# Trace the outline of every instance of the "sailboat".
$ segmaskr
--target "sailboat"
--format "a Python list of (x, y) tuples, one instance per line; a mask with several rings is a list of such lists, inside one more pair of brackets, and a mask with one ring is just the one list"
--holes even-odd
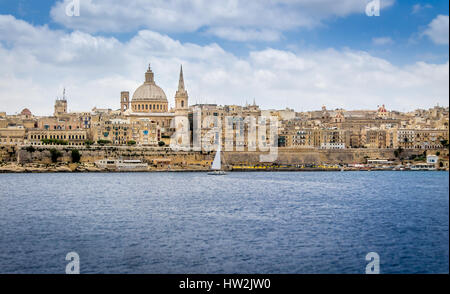
[(226, 175), (226, 173), (223, 169), (222, 171), (221, 160), (221, 144), (219, 144), (214, 160), (211, 166), (211, 172), (207, 173), (210, 175)]

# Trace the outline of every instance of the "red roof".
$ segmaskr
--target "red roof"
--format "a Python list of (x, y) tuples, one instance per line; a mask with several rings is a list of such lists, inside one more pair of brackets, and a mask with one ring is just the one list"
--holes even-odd
[(31, 111), (27, 108), (26, 108), (21, 111), (21, 115), (32, 115)]

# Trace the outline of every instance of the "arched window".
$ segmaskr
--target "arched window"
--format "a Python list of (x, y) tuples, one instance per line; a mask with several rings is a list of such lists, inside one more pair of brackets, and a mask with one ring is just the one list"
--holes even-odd
[(184, 108), (184, 101), (181, 101), (181, 107)]

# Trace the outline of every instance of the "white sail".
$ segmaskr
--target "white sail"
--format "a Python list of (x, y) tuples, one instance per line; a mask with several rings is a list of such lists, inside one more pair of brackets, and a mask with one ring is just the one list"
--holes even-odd
[(211, 167), (212, 170), (221, 170), (221, 148), (220, 144), (219, 144), (214, 160)]

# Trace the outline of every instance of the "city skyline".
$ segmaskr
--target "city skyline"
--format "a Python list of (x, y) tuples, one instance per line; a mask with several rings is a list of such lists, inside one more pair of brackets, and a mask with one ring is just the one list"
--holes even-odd
[[(316, 287), (325, 284), (311, 275), (322, 275), (334, 287), (338, 279), (348, 287), (350, 274), (369, 282), (363, 275), (449, 274), (449, 172), (450, 168), (449, 45), (449, 1), (427, 0), (0, 0), (0, 276), (29, 275), (116, 275), (112, 278), (121, 284), (125, 281), (117, 275), (149, 275), (141, 280), (152, 290), (207, 292), (260, 291), (283, 293), (303, 286), (303, 276)], [(334, 278), (345, 273), (346, 279)]]
[[(214, 9), (216, 2), (189, 5), (188, 1), (167, 1), (164, 7), (167, 16), (158, 17), (152, 4), (144, 1), (133, 1), (121, 11), (119, 2), (102, 0), (95, 3), (99, 9), (93, 9), (92, 1), (80, 1), (80, 16), (67, 16), (65, 9), (71, 1), (45, 1), (37, 6), (29, 1), (9, 2), (0, 0), (0, 57), (4, 65), (0, 71), (0, 91), (1, 111), (14, 114), (28, 107), (35, 115), (48, 115), (54, 100), (66, 88), (71, 111), (88, 111), (94, 107), (117, 109), (121, 91), (134, 91), (141, 83), (144, 66), (150, 62), (157, 73), (156, 80), (169, 97), (174, 97), (177, 87), (179, 65), (183, 64), (187, 89), (190, 95), (190, 105), (197, 103), (215, 103), (221, 105), (244, 105), (255, 100), (262, 109), (283, 109), (287, 107), (299, 112), (319, 110), (324, 104), (329, 109), (375, 109), (384, 103), (388, 109), (404, 112), (430, 108), (436, 105), (448, 106), (449, 67), (448, 56), (448, 3), (436, 1), (381, 1), (380, 16), (367, 16), (365, 12), (366, 1), (346, 1), (340, 5), (330, 1), (327, 9), (307, 1), (277, 2), (271, 6), (233, 1), (227, 9)], [(254, 17), (262, 8), (272, 12), (264, 14), (266, 22)], [(209, 13), (216, 17), (201, 18)], [(147, 12), (154, 17), (141, 17)], [(408, 18), (408, 28), (402, 25)], [(131, 17), (133, 11), (137, 12), (135, 18)], [(169, 108), (174, 106), (169, 98)], [(109, 18), (104, 14), (111, 10)]]

